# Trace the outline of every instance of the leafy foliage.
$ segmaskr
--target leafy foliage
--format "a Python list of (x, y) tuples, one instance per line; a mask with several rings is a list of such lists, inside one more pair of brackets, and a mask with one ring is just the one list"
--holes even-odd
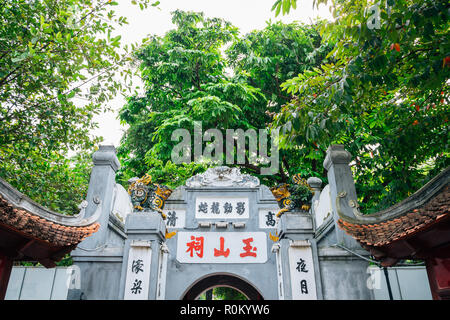
[(232, 288), (228, 287), (217, 287), (213, 289), (213, 295), (215, 296), (215, 300), (248, 300), (247, 297), (238, 291)]
[[(264, 121), (259, 123), (260, 127), (269, 126), (273, 120), (273, 116), (281, 111), (282, 106), (289, 102), (294, 96), (288, 92), (282, 91), (281, 84), (299, 73), (321, 65), (321, 63), (329, 61), (326, 57), (333, 47), (333, 42), (327, 43), (323, 42), (318, 30), (324, 22), (318, 22), (314, 25), (305, 25), (297, 23), (285, 24), (280, 22), (274, 23), (269, 23), (265, 29), (248, 34), (234, 43), (227, 52), (233, 67), (243, 73), (248, 74), (248, 82), (252, 85), (261, 89), (267, 101), (256, 109), (260, 113), (264, 112), (268, 117)], [(322, 169), (318, 160), (321, 155), (313, 142), (308, 142), (308, 149), (302, 143), (289, 145), (280, 151), (281, 164), (279, 177), (260, 177), (261, 181), (269, 185), (273, 185), (277, 182), (287, 182), (293, 175), (298, 173), (305, 177), (322, 175)]]
[[(219, 129), (225, 137), (225, 129), (264, 129), (269, 125), (272, 113), (279, 111), (282, 105), (293, 98), (280, 90), (280, 84), (302, 70), (319, 64), (332, 47), (322, 46), (321, 39), (314, 26), (306, 26), (295, 23), (287, 25), (280, 23), (271, 23), (263, 30), (239, 37), (237, 28), (222, 19), (204, 17), (202, 13), (175, 11), (172, 18), (176, 28), (162, 37), (152, 36), (146, 46), (136, 54), (146, 89), (144, 94), (131, 96), (120, 112), (120, 120), (129, 125), (118, 151), (123, 167), (119, 177), (123, 183), (131, 177), (143, 175), (147, 172), (156, 177), (157, 182), (173, 186), (183, 184), (189, 173), (200, 172), (215, 163), (205, 160), (201, 163), (193, 163), (176, 166), (170, 162), (170, 154), (177, 142), (170, 141), (173, 130), (183, 128), (193, 133), (195, 121), (201, 121), (203, 132), (210, 128)], [(280, 173), (274, 176), (260, 176), (262, 182), (271, 185), (279, 181), (286, 181), (291, 172), (297, 173), (299, 168), (297, 158), (303, 155), (297, 149), (283, 156), (285, 160)], [(248, 172), (259, 175), (260, 165), (249, 161), (250, 156), (247, 151), (245, 164), (240, 165)], [(305, 172), (312, 166), (303, 166)], [(176, 170), (181, 170), (178, 179)]]
[[(83, 197), (88, 181), (86, 155), (100, 139), (89, 137), (89, 131), (96, 126), (92, 117), (105, 109), (101, 106), (125, 87), (114, 75), (120, 71), (125, 76), (132, 72), (125, 68), (131, 59), (120, 47), (120, 36), (113, 36), (114, 26), (127, 23), (126, 18), (117, 16), (112, 9), (118, 3), (113, 1), (72, 0), (50, 1), (25, 1), (11, 0), (0, 4), (0, 174), (15, 187), (40, 203), (60, 212), (73, 213), (77, 211), (75, 202)], [(72, 159), (64, 158), (69, 150), (84, 151)], [(74, 103), (74, 97), (89, 101), (83, 106)], [(144, 8), (150, 2), (141, 0), (140, 5)]]
[(276, 0), (276, 1), (272, 7), (272, 11), (275, 11), (275, 16), (277, 16), (281, 13), (280, 12), (284, 15), (289, 13), (291, 9), (296, 9), (297, 7), (297, 0)]
[[(293, 128), (284, 137), (282, 146), (288, 149), (295, 145), (314, 143), (323, 155), (325, 150), (331, 143), (343, 143), (356, 158), (353, 167), (362, 204), (365, 209), (377, 210), (396, 203), (420, 187), (430, 177), (449, 165), (448, 148), (448, 126), (449, 37), (448, 2), (420, 0), (415, 1), (390, 1), (371, 7), (367, 1), (345, 1), (333, 2), (332, 8), (337, 21), (323, 25), (321, 31), (324, 41), (337, 43), (329, 55), (334, 61), (324, 63), (318, 68), (311, 68), (290, 79), (281, 85), (285, 92), (295, 96), (274, 118), (273, 126), (282, 126), (290, 122)], [(328, 1), (317, 1), (318, 5)]]
[(59, 213), (70, 214), (74, 214), (79, 212), (78, 205), (85, 199), (92, 166), (92, 153), (88, 152), (81, 152), (71, 158), (67, 158), (60, 153), (56, 152), (47, 153), (34, 150), (25, 154), (18, 153), (8, 162), (4, 162), (0, 167), (0, 175), (6, 180), (13, 181), (16, 188), (23, 191), (28, 196), (41, 205)]
[[(238, 80), (230, 80), (225, 74), (225, 62), (219, 49), (237, 35), (237, 29), (223, 19), (205, 19), (202, 13), (187, 13), (180, 11), (174, 11), (172, 21), (178, 28), (170, 31), (163, 37), (151, 36), (146, 46), (135, 55), (141, 61), (140, 70), (147, 89), (143, 96), (132, 96), (120, 112), (120, 119), (131, 126), (124, 136), (119, 151), (119, 157), (124, 160), (122, 172), (122, 181), (134, 176), (142, 176), (148, 169), (148, 165), (158, 165), (148, 172), (154, 177), (154, 181), (170, 185), (174, 183), (153, 171), (168, 170), (171, 165), (166, 162), (170, 160), (171, 151), (176, 144), (169, 139), (174, 129), (183, 128), (193, 131), (194, 121), (201, 121), (204, 128), (214, 127), (224, 128), (238, 124), (241, 110), (234, 102), (238, 100), (248, 104), (257, 97), (257, 91)], [(187, 170), (197, 170), (200, 166), (194, 164), (183, 167)], [(230, 102), (230, 97), (236, 97), (235, 101)], [(242, 92), (248, 92), (248, 96), (242, 96)], [(155, 176), (159, 176), (165, 181), (160, 181)], [(158, 163), (155, 159), (163, 161)]]
[[(208, 290), (199, 296), (198, 300), (205, 300), (209, 299), (216, 300), (248, 300), (247, 297), (240, 292), (230, 287), (217, 287)], [(208, 294), (212, 295), (208, 297)]]
[(313, 195), (311, 191), (308, 187), (308, 186), (300, 184), (293, 184), (295, 185), (291, 185), (292, 190), (291, 194), (292, 202), (295, 203), (299, 203), (307, 205), (310, 205), (311, 200)]

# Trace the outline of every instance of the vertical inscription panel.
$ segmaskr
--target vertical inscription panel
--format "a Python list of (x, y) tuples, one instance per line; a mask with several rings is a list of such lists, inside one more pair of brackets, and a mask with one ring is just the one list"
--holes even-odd
[(182, 209), (167, 209), (163, 211), (166, 216), (166, 219), (164, 220), (167, 228), (176, 229), (183, 229), (185, 226), (186, 214), (186, 210)]
[(280, 210), (278, 209), (260, 209), (258, 213), (259, 217), (259, 228), (262, 229), (272, 228), (276, 228), (276, 226), (278, 218), (276, 217), (276, 213)]
[(289, 262), (289, 269), (291, 277), (292, 299), (295, 300), (315, 300), (317, 299), (315, 278), (312, 254), (312, 250), (310, 246), (292, 246), (288, 248)]

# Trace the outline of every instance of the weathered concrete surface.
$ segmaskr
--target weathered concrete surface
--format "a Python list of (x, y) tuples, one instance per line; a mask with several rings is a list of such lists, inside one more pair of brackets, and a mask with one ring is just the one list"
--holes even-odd
[(79, 244), (76, 250), (71, 253), (75, 265), (79, 266), (81, 273), (81, 290), (83, 293), (83, 299), (95, 300), (98, 299), (119, 299), (120, 278), (121, 274), (123, 254), (123, 247), (126, 236), (124, 232), (124, 225), (111, 211), (113, 204), (114, 192), (116, 184), (115, 179), (115, 175), (120, 165), (116, 155), (116, 149), (112, 146), (100, 146), (99, 150), (93, 155), (93, 161), (94, 165), (91, 174), (87, 196), (88, 205), (86, 209), (86, 216), (88, 217), (93, 214), (97, 206), (95, 202), (99, 202), (103, 205), (99, 220), (100, 228), (93, 236), (88, 238)]

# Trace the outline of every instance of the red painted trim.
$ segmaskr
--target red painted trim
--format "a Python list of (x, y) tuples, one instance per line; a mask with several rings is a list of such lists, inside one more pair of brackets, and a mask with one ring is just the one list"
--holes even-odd
[(431, 290), (432, 296), (434, 300), (450, 300), (450, 258), (444, 259), (437, 258), (433, 258), (426, 261), (426, 267)]
[(4, 300), (12, 268), (13, 262), (10, 258), (6, 257), (7, 256), (0, 255), (0, 300)]

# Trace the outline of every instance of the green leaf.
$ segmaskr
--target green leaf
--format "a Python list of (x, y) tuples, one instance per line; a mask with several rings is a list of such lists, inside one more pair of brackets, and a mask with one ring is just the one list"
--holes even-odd
[(68, 99), (73, 98), (75, 95), (75, 91), (73, 90), (69, 92), (67, 96)]

